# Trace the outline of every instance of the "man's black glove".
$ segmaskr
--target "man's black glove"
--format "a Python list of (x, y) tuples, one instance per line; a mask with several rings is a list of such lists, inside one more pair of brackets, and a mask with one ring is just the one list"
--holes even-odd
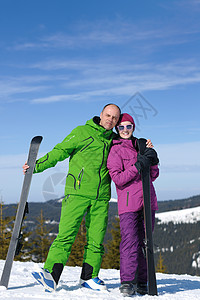
[(136, 161), (135, 165), (139, 173), (140, 173), (141, 170), (143, 170), (151, 165), (151, 161), (150, 160), (147, 156), (143, 155), (142, 155), (138, 153), (137, 157), (137, 161)]
[(151, 164), (151, 166), (156, 165), (159, 163), (159, 159), (158, 158), (157, 153), (154, 149), (150, 148), (148, 148), (146, 147), (143, 154), (144, 154), (144, 156), (148, 158), (150, 160)]

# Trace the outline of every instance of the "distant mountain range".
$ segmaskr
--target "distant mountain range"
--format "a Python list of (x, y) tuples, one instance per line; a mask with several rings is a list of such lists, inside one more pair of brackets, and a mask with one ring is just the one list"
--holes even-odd
[[(39, 214), (42, 208), (44, 216), (44, 217), (50, 220), (54, 220), (59, 221), (60, 215), (60, 211), (62, 203), (62, 198), (58, 198), (60, 199), (56, 199), (43, 202), (32, 202), (28, 203), (29, 209), (28, 219), (30, 219), (34, 218), (39, 215)], [(176, 200), (158, 201), (158, 206), (159, 208), (158, 213), (170, 211), (175, 210), (180, 210), (188, 208), (192, 208), (200, 206), (200, 195), (196, 195), (188, 198)], [(16, 212), (16, 210), (17, 204), (5, 204), (4, 207), (6, 216), (14, 216)], [(110, 202), (110, 206), (109, 210), (111, 219), (113, 218), (113, 215), (117, 215), (117, 200), (112, 198)]]
[(162, 212), (174, 210), (178, 210), (195, 207), (200, 206), (200, 195), (196, 195), (188, 198), (176, 200), (160, 201), (158, 203), (159, 210), (158, 211), (159, 213)]
[[(159, 210), (156, 216), (156, 221), (154, 233), (155, 255), (155, 261), (157, 261), (160, 253), (162, 254), (168, 273), (183, 274), (200, 275), (200, 195), (187, 198), (187, 199), (163, 201), (158, 202)], [(29, 212), (24, 222), (28, 231), (34, 232), (36, 225), (36, 219), (40, 214), (41, 210), (48, 226), (52, 233), (58, 233), (58, 228), (62, 199), (57, 199), (44, 202), (29, 202)], [(112, 223), (115, 222), (115, 218), (118, 214), (116, 201), (110, 201), (108, 228), (107, 233), (105, 238), (105, 242), (112, 237), (109, 232), (112, 227)], [(4, 205), (4, 216), (15, 216), (17, 204)]]

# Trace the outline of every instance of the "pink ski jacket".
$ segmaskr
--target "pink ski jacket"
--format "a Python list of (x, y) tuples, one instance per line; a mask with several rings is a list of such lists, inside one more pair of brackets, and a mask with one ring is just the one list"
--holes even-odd
[[(118, 211), (119, 215), (128, 212), (133, 212), (141, 210), (143, 207), (143, 193), (141, 177), (137, 169), (134, 164), (137, 160), (137, 152), (135, 148), (136, 140), (118, 139), (120, 140), (113, 140), (113, 144), (110, 150), (109, 155), (107, 161), (107, 165), (111, 178), (115, 184), (118, 197)], [(157, 165), (155, 166), (151, 166), (150, 171), (151, 210), (158, 210), (157, 199), (155, 191), (152, 182), (157, 178), (159, 174), (159, 170)]]

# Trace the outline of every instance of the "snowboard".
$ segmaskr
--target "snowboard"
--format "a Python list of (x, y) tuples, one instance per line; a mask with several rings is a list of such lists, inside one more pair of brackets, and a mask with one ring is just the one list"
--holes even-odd
[[(157, 287), (155, 270), (154, 257), (153, 246), (152, 225), (152, 221), (150, 191), (150, 167), (146, 167), (145, 169), (141, 170), (141, 175), (143, 191), (144, 211), (145, 234), (145, 245), (146, 253), (147, 267), (148, 289), (148, 294), (151, 295), (157, 295)], [(146, 145), (146, 139), (142, 138), (137, 140), (137, 144), (139, 149), (139, 154), (143, 155)]]
[(21, 195), (17, 211), (12, 235), (8, 250), (6, 259), (0, 282), (0, 286), (5, 286), (7, 289), (10, 276), (12, 266), (14, 258), (15, 255), (18, 254), (21, 247), (21, 239), (22, 237), (21, 232), (21, 228), (24, 217), (27, 211), (27, 200), (31, 182), (32, 177), (36, 160), (40, 144), (41, 144), (42, 138), (41, 136), (36, 136), (31, 140), (27, 163), (29, 166), (26, 173), (25, 174), (22, 188)]

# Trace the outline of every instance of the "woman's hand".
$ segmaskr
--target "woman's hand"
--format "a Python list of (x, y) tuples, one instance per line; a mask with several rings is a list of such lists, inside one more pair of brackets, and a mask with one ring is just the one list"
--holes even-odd
[(146, 144), (147, 148), (153, 148), (154, 147), (150, 139), (147, 139), (147, 140)]

